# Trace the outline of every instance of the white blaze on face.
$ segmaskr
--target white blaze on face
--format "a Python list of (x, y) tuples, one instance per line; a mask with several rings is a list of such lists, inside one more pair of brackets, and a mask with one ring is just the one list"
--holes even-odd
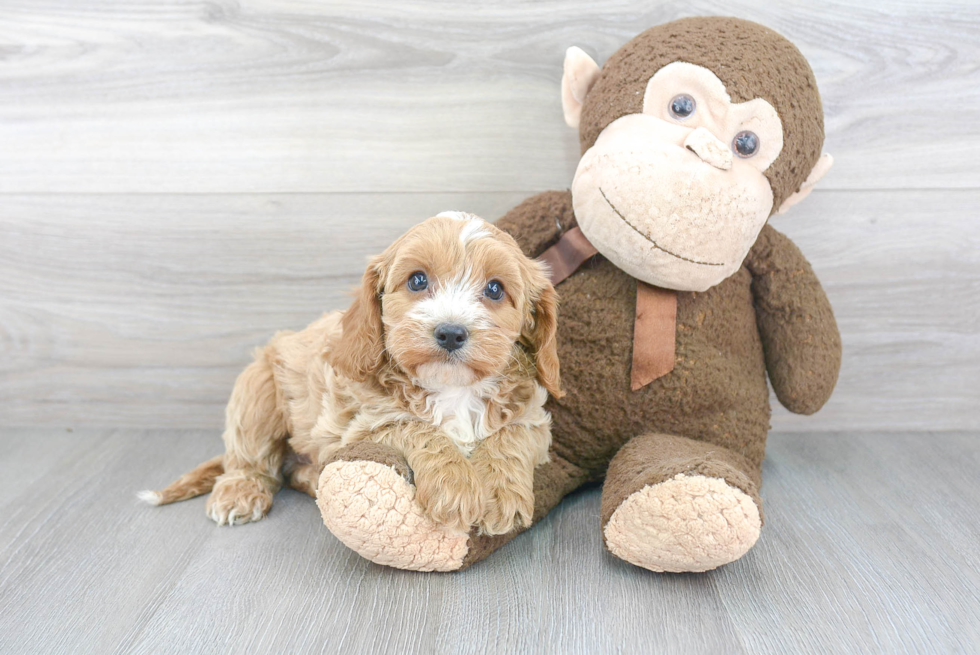
[[(431, 335), (438, 325), (446, 323), (463, 326), (472, 336), (452, 358), (438, 359), (420, 365), (415, 372), (415, 382), (430, 392), (426, 400), (433, 424), (440, 426), (465, 456), (469, 456), (476, 444), (487, 436), (486, 416), (487, 408), (486, 400), (497, 388), (498, 380), (492, 376), (477, 380), (473, 370), (466, 366), (467, 351), (479, 347), (477, 332), (494, 329), (494, 323), (489, 310), (481, 300), (486, 281), (476, 277), (470, 268), (455, 276), (431, 280), (432, 290), (428, 296), (418, 301), (407, 316), (421, 326), (420, 333)], [(476, 240), (492, 236), (489, 225), (477, 215), (448, 210), (437, 215), (460, 221), (459, 240), (464, 247)]]
[(445, 217), (460, 221), (464, 223), (461, 229), (460, 236), (460, 241), (465, 245), (474, 240), (491, 236), (490, 232), (486, 229), (487, 223), (477, 215), (465, 212), (455, 211), (445, 211), (436, 215), (440, 217)]
[(437, 287), (428, 297), (418, 301), (409, 313), (409, 318), (422, 322), (425, 326), (433, 329), (438, 325), (445, 323), (461, 325), (471, 332), (477, 329), (487, 329), (492, 327), (491, 317), (488, 310), (480, 300), (483, 285), (481, 281), (473, 279), (472, 271), (468, 270), (462, 274), (447, 281), (429, 281)]
[(494, 327), (488, 308), (480, 300), (483, 286), (481, 282), (474, 280), (471, 272), (467, 271), (461, 275), (445, 282), (435, 280), (435, 290), (427, 297), (418, 301), (407, 317), (419, 324), (419, 334), (432, 339), (431, 348), (438, 349), (432, 334), (438, 325), (447, 324), (462, 325), (472, 336), (463, 347), (456, 351), (452, 358), (438, 358), (420, 366), (416, 372), (419, 384), (425, 388), (466, 386), (472, 384), (476, 378), (475, 373), (466, 364), (466, 358), (471, 349), (479, 347), (474, 333)]
[(490, 232), (484, 228), (483, 220), (471, 220), (464, 224), (460, 234), (460, 240), (465, 245), (475, 240), (485, 238), (490, 236)]
[[(411, 319), (419, 321), (427, 328), (433, 328), (444, 323), (461, 325), (471, 332), (482, 329), (490, 329), (493, 325), (489, 311), (481, 301), (485, 281), (475, 278), (472, 269), (468, 268), (455, 276), (445, 280), (430, 280), (430, 284), (434, 286), (433, 292), (427, 297), (417, 302), (409, 315)], [(437, 216), (452, 218), (461, 222), (460, 241), (464, 246), (473, 241), (491, 236), (487, 223), (481, 217), (463, 212), (449, 211), (441, 213)]]
[[(625, 272), (652, 285), (683, 291), (704, 291), (737, 271), (772, 211), (773, 195), (764, 172), (782, 150), (782, 125), (770, 103), (758, 98), (744, 103), (732, 103), (721, 81), (710, 70), (678, 61), (663, 68), (650, 79), (644, 98), (643, 113), (623, 116), (606, 127), (580, 161), (572, 184), (573, 206), (580, 229), (602, 254)], [(752, 157), (741, 157), (731, 151), (734, 137), (741, 132), (753, 132), (760, 143)], [(681, 119), (670, 112), (672, 100), (681, 94), (693, 101), (694, 111)]]

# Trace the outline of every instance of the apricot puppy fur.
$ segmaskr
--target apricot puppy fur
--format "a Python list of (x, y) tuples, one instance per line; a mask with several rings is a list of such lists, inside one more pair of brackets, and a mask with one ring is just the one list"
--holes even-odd
[(386, 444), (402, 452), (413, 471), (419, 505), (435, 521), (465, 531), (476, 525), (485, 534), (503, 534), (531, 524), (534, 503), (533, 470), (547, 460), (551, 439), (549, 414), (542, 408), (549, 393), (560, 396), (556, 335), (557, 298), (543, 264), (525, 257), (512, 237), (473, 215), (447, 211), (416, 226), (370, 262), (354, 301), (346, 312), (329, 312), (300, 332), (278, 332), (237, 379), (226, 412), (225, 453), (201, 465), (161, 491), (141, 491), (140, 498), (158, 506), (211, 492), (206, 512), (218, 525), (246, 523), (264, 518), (283, 483), (315, 496), (319, 473), (343, 445), (365, 440)]

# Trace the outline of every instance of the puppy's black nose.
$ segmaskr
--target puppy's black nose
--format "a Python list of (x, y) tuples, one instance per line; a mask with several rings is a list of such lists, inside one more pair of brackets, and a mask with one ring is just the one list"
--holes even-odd
[(465, 327), (455, 324), (440, 324), (434, 331), (434, 335), (440, 347), (450, 352), (454, 351), (462, 347), (465, 343), (468, 337), (468, 333)]

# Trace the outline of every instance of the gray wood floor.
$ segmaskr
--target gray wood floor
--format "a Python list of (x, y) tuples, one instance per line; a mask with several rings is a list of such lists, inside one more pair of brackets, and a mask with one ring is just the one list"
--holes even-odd
[(330, 653), (609, 652), (786, 653), (790, 652), (975, 653), (980, 649), (980, 521), (978, 513), (980, 442), (976, 433), (773, 434), (764, 473), (767, 522), (759, 544), (740, 562), (708, 574), (658, 575), (633, 567), (606, 554), (600, 541), (598, 490), (586, 490), (568, 499), (541, 524), (476, 566), (460, 574), (421, 574), (378, 567), (354, 555), (324, 528), (312, 499), (291, 491), (281, 492), (270, 515), (258, 524), (219, 529), (204, 515), (204, 498), (158, 509), (136, 503), (133, 491), (167, 481), (216, 451), (218, 435), (196, 431), (87, 430), (76, 432), (27, 429), (3, 432), (0, 451), (0, 653)]
[[(0, 653), (325, 652), (745, 652), (980, 652), (980, 175), (980, 23), (973, 0), (768, 3), (760, 0), (392, 2), (309, 0), (0, 0)], [(653, 575), (616, 560), (601, 550), (596, 489), (571, 497), (542, 524), (475, 568), (458, 575), (421, 575), (372, 566), (349, 552), (325, 530), (310, 499), (283, 491), (268, 519), (254, 526), (218, 530), (204, 517), (202, 498), (158, 510), (135, 504), (134, 491), (163, 483), (219, 450), (223, 403), (250, 350), (281, 328), (300, 328), (324, 310), (342, 307), (366, 260), (409, 226), (444, 209), (463, 209), (493, 219), (533, 192), (568, 186), (578, 158), (577, 138), (562, 122), (559, 86), (564, 49), (577, 44), (601, 62), (639, 30), (683, 15), (731, 14), (761, 22), (789, 36), (810, 60), (820, 84), (834, 169), (805, 203), (772, 223), (799, 243), (829, 292), (845, 343), (841, 379), (832, 401), (816, 417), (795, 417), (776, 407), (763, 489), (768, 521), (760, 543), (743, 561), (706, 575)]]

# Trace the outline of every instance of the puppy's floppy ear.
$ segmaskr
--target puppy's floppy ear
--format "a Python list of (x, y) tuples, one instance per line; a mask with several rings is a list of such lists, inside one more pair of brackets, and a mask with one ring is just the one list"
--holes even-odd
[(384, 260), (382, 255), (371, 260), (363, 276), (360, 288), (356, 293), (354, 301), (344, 315), (341, 322), (343, 333), (339, 342), (328, 357), (329, 364), (340, 373), (356, 381), (364, 381), (378, 369), (383, 359), (384, 347), (384, 328), (381, 316), (381, 294), (383, 290), (383, 278)]
[(548, 277), (546, 265), (536, 261), (531, 264), (530, 281), (530, 295), (533, 308), (523, 330), (522, 335), (532, 346), (536, 367), (538, 381), (554, 398), (561, 398), (564, 394), (560, 386), (560, 376), (556, 334), (557, 330), (558, 296)]

